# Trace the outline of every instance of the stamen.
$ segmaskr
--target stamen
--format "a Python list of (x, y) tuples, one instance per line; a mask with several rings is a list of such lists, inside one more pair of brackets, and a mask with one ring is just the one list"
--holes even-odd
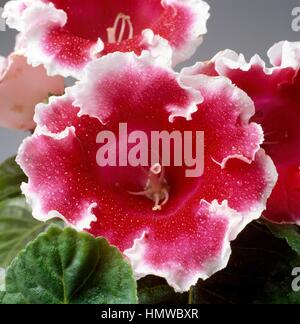
[(148, 180), (144, 189), (144, 191), (138, 192), (129, 192), (129, 194), (139, 196), (145, 196), (150, 199), (154, 201), (154, 207), (151, 209), (154, 211), (160, 211), (164, 205), (168, 202), (169, 198), (169, 188), (167, 182), (165, 178), (165, 171), (161, 164), (157, 163), (152, 166), (149, 171)]
[(169, 193), (167, 189), (163, 189), (163, 191), (162, 191), (165, 197), (164, 201), (161, 203), (161, 206), (163, 206), (168, 202), (169, 198)]
[(154, 198), (155, 204), (153, 208), (151, 209), (154, 211), (160, 211), (161, 209), (161, 205), (159, 204), (160, 200), (160, 195), (158, 194), (154, 194)]
[[(108, 42), (111, 43), (123, 42), (126, 29), (126, 26), (128, 26), (128, 38), (126, 39), (132, 39), (133, 37), (134, 31), (130, 16), (125, 15), (121, 13), (119, 13), (116, 18), (113, 27), (107, 28)], [(120, 31), (118, 36), (117, 38), (117, 34), (120, 22), (121, 22)]]

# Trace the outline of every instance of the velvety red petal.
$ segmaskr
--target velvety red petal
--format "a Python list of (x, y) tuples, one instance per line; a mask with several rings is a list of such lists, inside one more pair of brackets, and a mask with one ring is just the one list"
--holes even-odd
[(131, 54), (114, 53), (90, 64), (87, 68), (81, 82), (77, 84), (67, 92), (75, 98), (74, 104), (81, 108), (80, 115), (87, 115), (97, 118), (105, 124), (109, 118), (110, 120), (125, 121), (130, 116), (135, 116), (135, 124), (141, 123), (141, 129), (144, 129), (147, 122), (145, 119), (145, 113), (154, 116), (159, 116), (160, 119), (164, 119), (166, 124), (171, 112), (173, 117), (181, 115), (190, 119), (191, 113), (197, 110), (197, 103), (202, 102), (202, 97), (200, 93), (188, 85), (185, 88), (180, 82), (180, 76), (162, 62), (160, 58), (157, 60), (147, 53), (139, 57)]
[[(114, 52), (134, 52), (139, 55), (145, 50), (151, 50), (152, 46), (145, 44), (143, 36), (144, 31), (150, 29), (158, 36), (168, 41), (173, 50), (173, 64), (177, 64), (190, 57), (202, 42), (202, 35), (206, 34), (206, 23), (209, 17), (209, 7), (203, 0), (130, 0), (114, 2), (107, 0), (82, 1), (76, 0), (23, 0), (19, 1), (10, 1), (6, 4), (4, 14), (10, 27), (15, 28), (21, 32), (22, 41), (24, 54), (29, 58), (30, 63), (34, 65), (43, 63), (47, 68), (49, 74), (53, 75), (59, 72), (64, 76), (80, 77), (83, 68), (91, 61), (98, 57)], [(162, 51), (160, 55), (164, 55), (163, 47), (159, 47)]]
[[(87, 230), (95, 236), (104, 236), (126, 254), (132, 264), (137, 277), (153, 274), (164, 277), (178, 291), (185, 291), (200, 278), (204, 279), (226, 266), (230, 253), (230, 243), (249, 222), (260, 217), (276, 180), (276, 174), (273, 164), (263, 151), (259, 151), (259, 138), (256, 126), (249, 123), (249, 98), (245, 97), (224, 78), (201, 78), (202, 82), (190, 84), (179, 75), (148, 57), (137, 57), (133, 54), (118, 53), (91, 63), (92, 68), (87, 70), (85, 78), (67, 91), (64, 97), (52, 99), (48, 105), (38, 105), (35, 119), (39, 125), (35, 134), (24, 142), (18, 156), (18, 161), (30, 179), (22, 188), (33, 208), (34, 216), (44, 220), (53, 217), (61, 217), (76, 228)], [(210, 153), (205, 158), (205, 171), (201, 177), (187, 178), (184, 167), (165, 167), (165, 177), (168, 184), (170, 199), (161, 211), (153, 211), (153, 201), (147, 197), (132, 195), (132, 191), (142, 191), (147, 181), (147, 167), (99, 167), (95, 161), (99, 146), (95, 140), (100, 130), (109, 130), (117, 134), (118, 127), (121, 122), (128, 123), (128, 130), (142, 130), (147, 134), (154, 130), (198, 130), (207, 132), (206, 145)], [(226, 141), (215, 141), (211, 130), (212, 122), (223, 133), (232, 138), (228, 149), (217, 147), (226, 145)], [(241, 154), (246, 154), (247, 162), (235, 154), (231, 147), (235, 137)], [(249, 147), (245, 141), (238, 141), (242, 128), (255, 145)], [(230, 157), (223, 166), (211, 158), (211, 154)], [(221, 106), (225, 109), (219, 110), (220, 99), (228, 101)], [(131, 148), (127, 143), (120, 142), (121, 148)], [(237, 123), (238, 116), (243, 116), (241, 123)], [(220, 89), (226, 94), (220, 98)], [(115, 67), (119, 73), (112, 71), (111, 66)], [(226, 123), (222, 121), (222, 113), (226, 118)], [(220, 87), (212, 87), (215, 81)], [(214, 110), (218, 110), (218, 117)]]
[(255, 123), (249, 123), (249, 119), (255, 114), (255, 108), (252, 101), (247, 95), (228, 80), (218, 77), (212, 78), (201, 75), (192, 77), (183, 77), (184, 83), (193, 87), (199, 90), (204, 98), (204, 102), (198, 105), (198, 111), (192, 115), (192, 120), (189, 126), (182, 126), (188, 128), (205, 129), (205, 134), (206, 142), (210, 144), (204, 149), (208, 158), (218, 163), (223, 167), (231, 157), (240, 159), (251, 162), (263, 141), (263, 133), (261, 127)]
[(265, 135), (265, 141), (263, 147), (273, 160), (279, 173), (279, 180), (269, 201), (267, 211), (263, 214), (270, 220), (281, 223), (293, 223), (300, 224), (300, 180), (299, 176), (300, 158), (300, 134), (299, 130), (300, 118), (300, 43), (280, 42), (272, 47), (269, 52), (270, 60), (274, 67), (268, 69), (265, 64), (256, 54), (248, 64), (243, 56), (227, 50), (215, 56), (210, 63), (199, 64), (185, 71), (185, 75), (195, 75), (206, 72), (208, 68), (209, 75), (216, 74), (225, 76), (231, 79), (233, 83), (242, 89), (253, 99), (256, 109), (256, 113), (252, 120), (262, 125)]

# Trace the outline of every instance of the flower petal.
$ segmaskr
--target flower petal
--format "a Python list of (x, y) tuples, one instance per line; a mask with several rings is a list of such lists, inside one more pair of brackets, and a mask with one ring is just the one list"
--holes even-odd
[[(74, 105), (81, 108), (80, 115), (88, 115), (99, 119), (102, 123), (106, 123), (108, 119), (114, 119), (114, 114), (129, 114), (131, 110), (135, 110), (140, 106), (140, 111), (143, 115), (143, 110), (148, 110), (150, 106), (153, 114), (164, 108), (163, 113), (170, 118), (177, 116), (184, 116), (189, 119), (192, 113), (197, 110), (197, 103), (202, 102), (202, 97), (200, 93), (187, 85), (180, 84), (180, 76), (173, 71), (169, 66), (165, 65), (165, 60), (158, 57), (153, 57), (149, 52), (144, 52), (140, 57), (127, 53), (115, 53), (90, 63), (86, 69), (81, 81), (73, 87), (67, 90), (71, 97), (75, 98)], [(159, 90), (166, 85), (169, 87), (163, 91)], [(160, 91), (160, 98), (154, 95)], [(147, 106), (144, 104), (148, 101)]]
[[(153, 45), (146, 42), (144, 32), (151, 30), (156, 37), (156, 42), (163, 42), (162, 37), (170, 44), (174, 53), (173, 58), (174, 65), (190, 57), (202, 41), (202, 36), (207, 32), (206, 23), (209, 17), (209, 7), (203, 0), (155, 0), (151, 1), (141, 0), (130, 0), (125, 3), (121, 2), (112, 2), (108, 0), (82, 2), (78, 0), (63, 0), (21, 0), (19, 1), (10, 1), (5, 5), (4, 15), (9, 26), (21, 32), (21, 36), (24, 54), (34, 66), (41, 64), (45, 65), (49, 74), (54, 75), (59, 73), (63, 76), (73, 76), (79, 79), (82, 71), (86, 64), (98, 57), (114, 52), (134, 52), (139, 55), (145, 50), (153, 50)], [(156, 44), (154, 51), (161, 51), (159, 55), (164, 56), (165, 46)]]
[[(32, 207), (34, 216), (44, 220), (54, 217), (61, 217), (74, 227), (87, 230), (95, 236), (103, 236), (127, 255), (138, 278), (150, 274), (162, 276), (178, 291), (185, 291), (200, 278), (205, 279), (226, 266), (230, 253), (230, 243), (249, 222), (260, 217), (276, 180), (276, 172), (271, 160), (262, 150), (258, 151), (260, 139), (259, 127), (249, 123), (252, 107), (250, 99), (224, 78), (197, 77), (191, 82), (146, 55), (139, 57), (133, 54), (116, 53), (93, 62), (87, 69), (84, 79), (68, 90), (65, 96), (51, 99), (48, 105), (41, 104), (37, 108), (35, 120), (38, 124), (35, 134), (24, 142), (20, 149), (18, 161), (29, 178), (29, 182), (21, 187)], [(128, 131), (139, 130), (148, 134), (152, 131), (204, 131), (207, 150), (204, 173), (201, 177), (187, 178), (184, 167), (169, 166), (165, 168), (165, 180), (168, 184), (170, 198), (160, 211), (153, 211), (153, 201), (145, 197), (131, 194), (144, 189), (148, 176), (148, 168), (128, 166), (98, 166), (96, 158), (99, 147), (95, 140), (100, 131), (107, 130), (117, 134), (120, 123), (128, 124)], [(211, 129), (213, 122), (220, 133), (232, 138), (228, 148), (219, 148), (227, 145), (225, 141), (215, 141)], [(231, 148), (235, 138), (241, 154), (245, 154), (247, 161), (235, 156), (236, 151)], [(212, 153), (222, 158), (229, 157), (228, 161), (222, 166), (211, 158)], [(249, 147), (245, 140), (241, 142), (241, 128), (254, 144)], [(121, 150), (131, 145), (118, 138)], [(220, 101), (227, 99), (225, 103), (219, 109)], [(227, 122), (222, 122), (222, 113)]]
[(168, 40), (172, 47), (174, 52), (173, 61), (173, 65), (176, 65), (190, 58), (194, 53), (203, 40), (203, 35), (207, 33), (207, 29), (206, 25), (210, 16), (209, 11), (210, 7), (206, 2), (197, 0), (162, 0), (162, 4), (166, 9), (163, 16), (157, 24), (152, 27), (155, 33), (159, 34), (164, 38)]
[(189, 77), (185, 77), (185, 70), (181, 79), (184, 84), (199, 90), (205, 99), (203, 103), (199, 104), (197, 113), (193, 114), (191, 125), (195, 125), (206, 130), (205, 136), (210, 145), (206, 149), (206, 154), (215, 162), (217, 162), (223, 169), (230, 158), (239, 158), (249, 163), (253, 161), (258, 150), (263, 142), (263, 132), (260, 126), (255, 123), (249, 123), (249, 119), (255, 114), (255, 108), (253, 103), (246, 93), (242, 91), (231, 83), (231, 81), (222, 77), (211, 77), (203, 75)]
[(254, 101), (256, 108), (256, 114), (252, 120), (262, 125), (265, 135), (265, 141), (263, 146), (276, 165), (279, 175), (279, 180), (269, 201), (267, 210), (264, 214), (266, 218), (279, 223), (295, 223), (300, 225), (300, 154), (298, 149), (300, 145), (300, 134), (299, 129), (300, 115), (300, 43), (280, 42), (272, 47), (268, 53), (273, 67), (269, 68), (257, 54), (247, 63), (243, 55), (239, 55), (232, 51), (226, 50), (216, 55), (210, 62), (198, 64), (191, 68), (185, 70), (185, 75), (195, 75), (203, 73), (210, 75), (221, 75), (230, 78), (232, 82), (245, 91)]
[[(54, 7), (53, 3), (35, 0), (25, 0), (23, 1), (11, 1), (6, 4), (3, 15), (7, 20), (7, 24), (21, 32), (19, 41), (23, 45), (22, 52), (28, 59), (28, 62), (34, 66), (44, 64), (49, 75), (61, 75), (65, 77), (72, 75), (76, 77), (79, 76), (79, 72), (91, 58), (93, 52), (98, 48), (102, 50), (101, 42), (87, 40), (73, 35), (68, 32), (63, 30), (63, 26), (67, 23), (68, 18), (65, 12)], [(24, 10), (18, 10), (21, 6)]]
[(50, 94), (57, 95), (64, 93), (64, 81), (62, 77), (51, 77), (47, 76), (45, 69), (41, 66), (34, 68), (29, 65), (28, 64), (25, 57), (16, 53), (12, 53), (7, 59), (3, 59), (0, 68), (0, 126), (3, 127), (25, 130), (35, 129), (35, 125), (33, 118), (35, 105), (43, 101), (47, 100)]

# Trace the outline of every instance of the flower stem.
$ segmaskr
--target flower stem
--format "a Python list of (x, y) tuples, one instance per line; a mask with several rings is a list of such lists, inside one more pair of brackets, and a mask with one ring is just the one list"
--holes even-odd
[(192, 286), (191, 287), (189, 291), (188, 302), (189, 306), (190, 305), (194, 304), (194, 288), (196, 287)]

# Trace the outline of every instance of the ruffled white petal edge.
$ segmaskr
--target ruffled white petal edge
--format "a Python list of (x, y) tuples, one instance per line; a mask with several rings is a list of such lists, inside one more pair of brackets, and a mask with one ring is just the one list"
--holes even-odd
[(267, 156), (262, 149), (257, 154), (257, 159), (264, 167), (266, 173), (265, 178), (267, 184), (266, 189), (261, 198), (248, 212), (240, 213), (229, 207), (227, 201), (223, 201), (220, 205), (215, 199), (212, 203), (202, 200), (200, 206), (207, 206), (207, 210), (211, 217), (223, 217), (228, 223), (228, 227), (224, 237), (222, 249), (217, 257), (207, 261), (205, 265), (199, 265), (199, 269), (189, 276), (179, 274), (183, 271), (178, 264), (170, 264), (164, 265), (161, 269), (145, 262), (145, 256), (147, 244), (146, 231), (140, 237), (135, 240), (133, 247), (124, 251), (132, 266), (134, 271), (135, 277), (139, 279), (148, 275), (154, 275), (165, 278), (170, 286), (171, 286), (178, 292), (183, 292), (187, 291), (201, 279), (205, 280), (217, 272), (223, 269), (227, 266), (231, 253), (231, 247), (230, 242), (236, 239), (240, 232), (251, 222), (261, 217), (262, 212), (266, 209), (266, 203), (275, 185), (278, 176), (274, 165), (271, 159)]
[(282, 41), (272, 46), (268, 52), (268, 56), (272, 65), (275, 67), (283, 68), (287, 68), (290, 67), (295, 69), (299, 69), (300, 67), (300, 42), (294, 42)]
[(262, 214), (266, 209), (267, 202), (272, 193), (273, 190), (278, 180), (278, 173), (275, 165), (271, 157), (267, 155), (264, 149), (260, 149), (257, 153), (255, 158), (257, 162), (261, 164), (264, 168), (265, 172), (265, 180), (267, 185), (265, 191), (262, 195), (261, 199), (256, 205), (252, 207), (250, 211), (242, 213), (244, 225), (244, 227), (253, 220), (260, 218)]
[[(7, 23), (9, 27), (17, 29), (21, 34), (19, 38), (19, 44), (18, 49), (20, 53), (27, 57), (28, 63), (35, 67), (39, 65), (43, 64), (47, 70), (48, 75), (51, 76), (60, 75), (66, 77), (72, 76), (78, 79), (81, 77), (82, 66), (75, 68), (75, 67), (63, 65), (57, 62), (54, 55), (46, 54), (42, 48), (43, 39), (47, 31), (50, 27), (55, 26), (63, 27), (67, 22), (67, 14), (62, 10), (56, 9), (53, 3), (44, 3), (38, 0), (23, 0), (21, 3), (25, 9), (20, 10), (20, 1), (9, 1), (4, 8), (3, 17), (7, 19)], [(91, 60), (95, 58), (95, 54), (103, 50), (104, 45), (101, 39), (99, 38), (95, 45), (90, 48), (90, 54)]]
[[(52, 133), (45, 125), (41, 125), (40, 114), (44, 108), (46, 109), (57, 101), (69, 100), (73, 101), (73, 106), (80, 107), (81, 102), (85, 103), (85, 94), (90, 92), (87, 90), (93, 91), (93, 85), (98, 81), (98, 77), (122, 67), (126, 64), (141, 65), (153, 65), (165, 69), (170, 73), (177, 77), (180, 85), (180, 75), (172, 70), (170, 56), (172, 52), (166, 41), (164, 43), (167, 48), (166, 52), (169, 56), (162, 57), (158, 55), (154, 55), (149, 51), (144, 51), (140, 57), (132, 53), (114, 53), (98, 59), (90, 63), (84, 71), (85, 78), (72, 87), (66, 89), (65, 95), (58, 97), (53, 96), (49, 98), (49, 104), (42, 103), (37, 105), (34, 120), (37, 125), (35, 132), (30, 138), (25, 139), (19, 149), (17, 159), (17, 163), (22, 167), (23, 163), (22, 158), (26, 143), (34, 137), (42, 135), (48, 136), (57, 140), (63, 139), (71, 135), (76, 136), (74, 127), (68, 127), (63, 131), (59, 133)], [(54, 218), (58, 218), (62, 219), (68, 224), (78, 230), (89, 229), (91, 223), (97, 220), (92, 211), (96, 203), (88, 204), (87, 211), (76, 224), (70, 224), (65, 217), (55, 210), (45, 214), (43, 213), (40, 202), (40, 198), (31, 190), (29, 184), (24, 183), (21, 187), (23, 193), (26, 197), (27, 203), (33, 208), (33, 217), (40, 221), (47, 221)], [(176, 116), (182, 116), (190, 120), (193, 112), (197, 111), (197, 104), (203, 101), (201, 94), (187, 85), (183, 84), (181, 86), (188, 91), (195, 100), (187, 110), (183, 113), (179, 113), (180, 107), (168, 107), (173, 113), (170, 117), (170, 121)], [(152, 37), (153, 33), (149, 31), (147, 36), (154, 44), (157, 37)], [(79, 111), (78, 116), (85, 114)], [(165, 66), (168, 61), (169, 65)]]
[(185, 85), (194, 89), (200, 89), (199, 91), (201, 92), (201, 88), (209, 89), (213, 92), (215, 92), (219, 89), (226, 88), (232, 92), (231, 98), (241, 107), (240, 119), (244, 124), (246, 126), (255, 126), (256, 130), (259, 135), (259, 140), (253, 153), (250, 158), (242, 155), (234, 155), (228, 156), (221, 161), (212, 160), (220, 166), (223, 170), (225, 168), (227, 163), (232, 159), (238, 159), (243, 161), (249, 164), (254, 160), (257, 153), (260, 149), (261, 145), (264, 141), (264, 133), (262, 128), (258, 123), (249, 122), (255, 113), (255, 108), (254, 103), (250, 97), (242, 90), (233, 84), (231, 80), (223, 76), (213, 77), (201, 74), (197, 75), (190, 74), (190, 72), (193, 72), (194, 67), (190, 68), (184, 68), (181, 73), (180, 76), (181, 83)]
[(72, 103), (72, 98), (70, 98), (70, 96), (65, 93), (61, 96), (53, 96), (49, 97), (48, 102), (49, 103), (40, 103), (36, 105), (35, 109), (35, 113), (33, 119), (36, 124), (35, 133), (37, 135), (45, 135), (54, 138), (65, 138), (69, 133), (71, 129), (74, 134), (76, 132), (75, 131), (74, 127), (67, 127), (61, 132), (56, 132), (54, 133), (49, 130), (46, 125), (43, 124), (41, 114), (42, 116), (43, 112), (49, 110), (49, 107), (58, 103), (66, 101), (71, 101)]
[[(55, 210), (52, 210), (46, 213), (43, 210), (41, 203), (41, 198), (31, 189), (30, 182), (21, 184), (21, 190), (25, 197), (28, 204), (32, 209), (32, 213), (34, 218), (39, 221), (44, 222), (57, 218), (62, 220), (69, 226), (79, 231), (91, 229), (91, 223), (97, 221), (97, 218), (93, 212), (93, 209), (97, 207), (97, 203), (92, 203), (86, 202), (84, 207), (84, 203), (82, 203), (82, 210), (84, 210), (81, 216), (81, 218), (76, 220), (76, 223), (70, 223), (62, 214)], [(76, 136), (74, 127), (67, 127), (63, 132), (59, 133), (52, 133), (45, 128), (38, 128), (32, 136), (24, 139), (18, 151), (16, 161), (22, 169), (26, 165), (26, 161), (23, 160), (24, 154), (25, 149), (27, 144), (34, 138), (44, 135), (52, 138), (58, 141), (68, 137), (69, 136)], [(54, 96), (51, 100), (55, 100)], [(43, 107), (43, 104), (39, 105)], [(58, 100), (60, 98), (55, 98)]]
[(243, 71), (249, 71), (254, 66), (260, 66), (266, 75), (272, 75), (276, 71), (287, 68), (292, 68), (296, 70), (300, 69), (300, 42), (294, 42), (282, 41), (275, 44), (268, 50), (268, 55), (270, 62), (273, 66), (271, 67), (267, 67), (263, 59), (257, 54), (252, 57), (248, 63), (243, 54), (239, 54), (234, 51), (228, 49), (220, 52), (213, 57), (211, 61), (207, 62), (200, 62), (191, 67), (185, 68), (184, 73), (186, 76), (195, 74), (197, 71), (202, 69), (206, 64), (215, 63), (215, 70), (221, 75), (226, 75), (226, 71), (228, 68), (231, 70), (239, 69)]
[(24, 1), (12, 0), (14, 1), (9, 1), (5, 4), (2, 16), (6, 21), (7, 25), (11, 28), (19, 30), (23, 29), (24, 27), (22, 19), (20, 19), (22, 15), (24, 10), (38, 1), (36, 0), (22, 0)]
[(2, 291), (2, 292), (6, 290), (5, 285), (5, 277), (6, 273), (5, 269), (1, 268), (0, 269), (0, 291)]
[[(191, 120), (193, 115), (198, 109), (198, 105), (203, 103), (204, 99), (201, 93), (201, 87), (210, 88), (213, 92), (217, 89), (225, 87), (232, 92), (232, 99), (236, 101), (242, 109), (241, 111), (240, 118), (246, 125), (254, 125), (259, 135), (259, 140), (253, 153), (250, 158), (242, 155), (234, 155), (228, 156), (221, 161), (213, 160), (224, 169), (228, 161), (232, 159), (239, 159), (250, 164), (255, 158), (256, 153), (260, 150), (260, 146), (264, 141), (264, 135), (262, 127), (256, 123), (248, 123), (255, 113), (255, 107), (253, 101), (244, 91), (237, 87), (227, 77), (211, 77), (204, 75), (189, 76), (185, 68), (179, 73), (174, 72), (170, 66), (170, 53), (171, 55), (170, 47), (165, 43), (167, 48), (165, 57), (157, 56), (148, 51), (144, 51), (139, 57), (133, 53), (113, 53), (92, 62), (87, 67), (84, 71), (84, 78), (74, 86), (66, 89), (66, 95), (59, 97), (51, 97), (49, 100), (49, 106), (57, 100), (63, 100), (68, 99), (72, 101), (74, 106), (82, 108), (85, 102), (90, 101), (89, 99), (92, 95), (93, 85), (99, 81), (99, 76), (108, 75), (112, 72), (127, 65), (137, 67), (146, 65), (150, 65), (162, 67), (175, 76), (180, 87), (190, 93), (193, 99), (191, 105), (183, 111), (179, 107), (173, 106), (167, 107), (171, 114), (169, 119), (172, 123), (176, 117), (182, 117)], [(34, 119), (37, 125), (36, 133), (48, 135), (49, 133), (46, 126), (40, 127), (39, 111), (44, 108), (47, 108), (48, 104), (39, 104), (36, 109), (36, 113)], [(102, 120), (97, 116), (90, 113), (91, 116), (97, 118), (104, 124), (109, 117), (109, 114)], [(80, 111), (78, 116), (86, 114), (86, 111)], [(149, 36), (155, 36), (149, 29)], [(166, 62), (169, 62), (167, 67)]]
[[(80, 108), (79, 116), (87, 114), (98, 119), (101, 123), (105, 124), (109, 118), (110, 113), (108, 112), (100, 118), (93, 112), (98, 109), (90, 104), (88, 108), (84, 103), (90, 102), (89, 98), (93, 97), (94, 85), (99, 83), (102, 77), (109, 75), (114, 72), (120, 70), (125, 66), (129, 66), (136, 70), (151, 66), (163, 69), (176, 79), (180, 87), (187, 91), (191, 97), (191, 104), (183, 110), (182, 107), (172, 106), (166, 107), (170, 113), (170, 121), (172, 122), (174, 118), (180, 116), (189, 120), (192, 118), (192, 114), (197, 111), (197, 105), (203, 102), (203, 97), (199, 91), (181, 81), (181, 75), (173, 70), (170, 65), (165, 64), (171, 61), (169, 55), (172, 53), (167, 43), (164, 43), (167, 48), (164, 52), (165, 53), (164, 57), (157, 55), (153, 55), (153, 51), (143, 51), (139, 57), (134, 53), (122, 53), (116, 52), (100, 58), (89, 63), (83, 72), (82, 79), (75, 84), (76, 85), (65, 90), (70, 97), (74, 98), (73, 105)], [(100, 97), (98, 100), (101, 101)]]
[[(44, 35), (51, 26), (59, 26), (63, 27), (67, 21), (67, 14), (62, 10), (56, 9), (52, 3), (44, 3), (39, 0), (26, 0), (18, 1), (14, 0), (7, 3), (4, 8), (3, 17), (7, 19), (7, 23), (9, 27), (16, 29), (21, 33), (19, 50), (21, 50), (23, 55), (27, 57), (29, 64), (36, 66), (43, 64), (46, 68), (49, 76), (60, 75), (67, 77), (71, 76), (80, 79), (82, 74), (82, 67), (77, 68), (60, 64), (56, 61), (53, 55), (46, 54), (41, 47)], [(193, 55), (197, 48), (202, 42), (202, 35), (207, 34), (207, 29), (206, 24), (209, 17), (209, 5), (205, 2), (201, 0), (162, 0), (162, 6), (179, 4), (187, 6), (196, 16), (195, 23), (192, 24), (189, 37), (182, 48), (174, 49), (174, 53), (172, 59), (174, 65), (187, 59)], [(143, 33), (143, 41), (148, 43), (150, 52), (157, 58), (158, 56), (165, 57), (164, 52), (166, 49), (165, 42), (161, 37), (152, 35), (148, 28)], [(104, 42), (99, 38), (96, 44), (90, 48), (90, 55), (91, 61), (95, 59), (95, 54), (101, 52), (104, 48)]]
[(191, 26), (189, 33), (189, 39), (186, 39), (185, 44), (180, 48), (173, 48), (173, 67), (180, 63), (190, 58), (196, 51), (203, 41), (203, 35), (207, 33), (207, 22), (210, 16), (209, 9), (210, 11), (210, 6), (205, 2), (201, 0), (162, 0), (162, 4), (164, 7), (169, 6), (173, 6), (177, 5), (181, 6), (183, 5), (187, 7), (191, 10), (195, 17), (194, 23)]
[(157, 35), (155, 35), (151, 29), (145, 29), (142, 33), (142, 38), (141, 45), (145, 45), (147, 47), (147, 51), (144, 51), (142, 54), (143, 57), (146, 57), (150, 55), (146, 53), (149, 51), (153, 61), (162, 66), (166, 66), (168, 67), (172, 65), (172, 57), (173, 53), (172, 49), (167, 40)]

